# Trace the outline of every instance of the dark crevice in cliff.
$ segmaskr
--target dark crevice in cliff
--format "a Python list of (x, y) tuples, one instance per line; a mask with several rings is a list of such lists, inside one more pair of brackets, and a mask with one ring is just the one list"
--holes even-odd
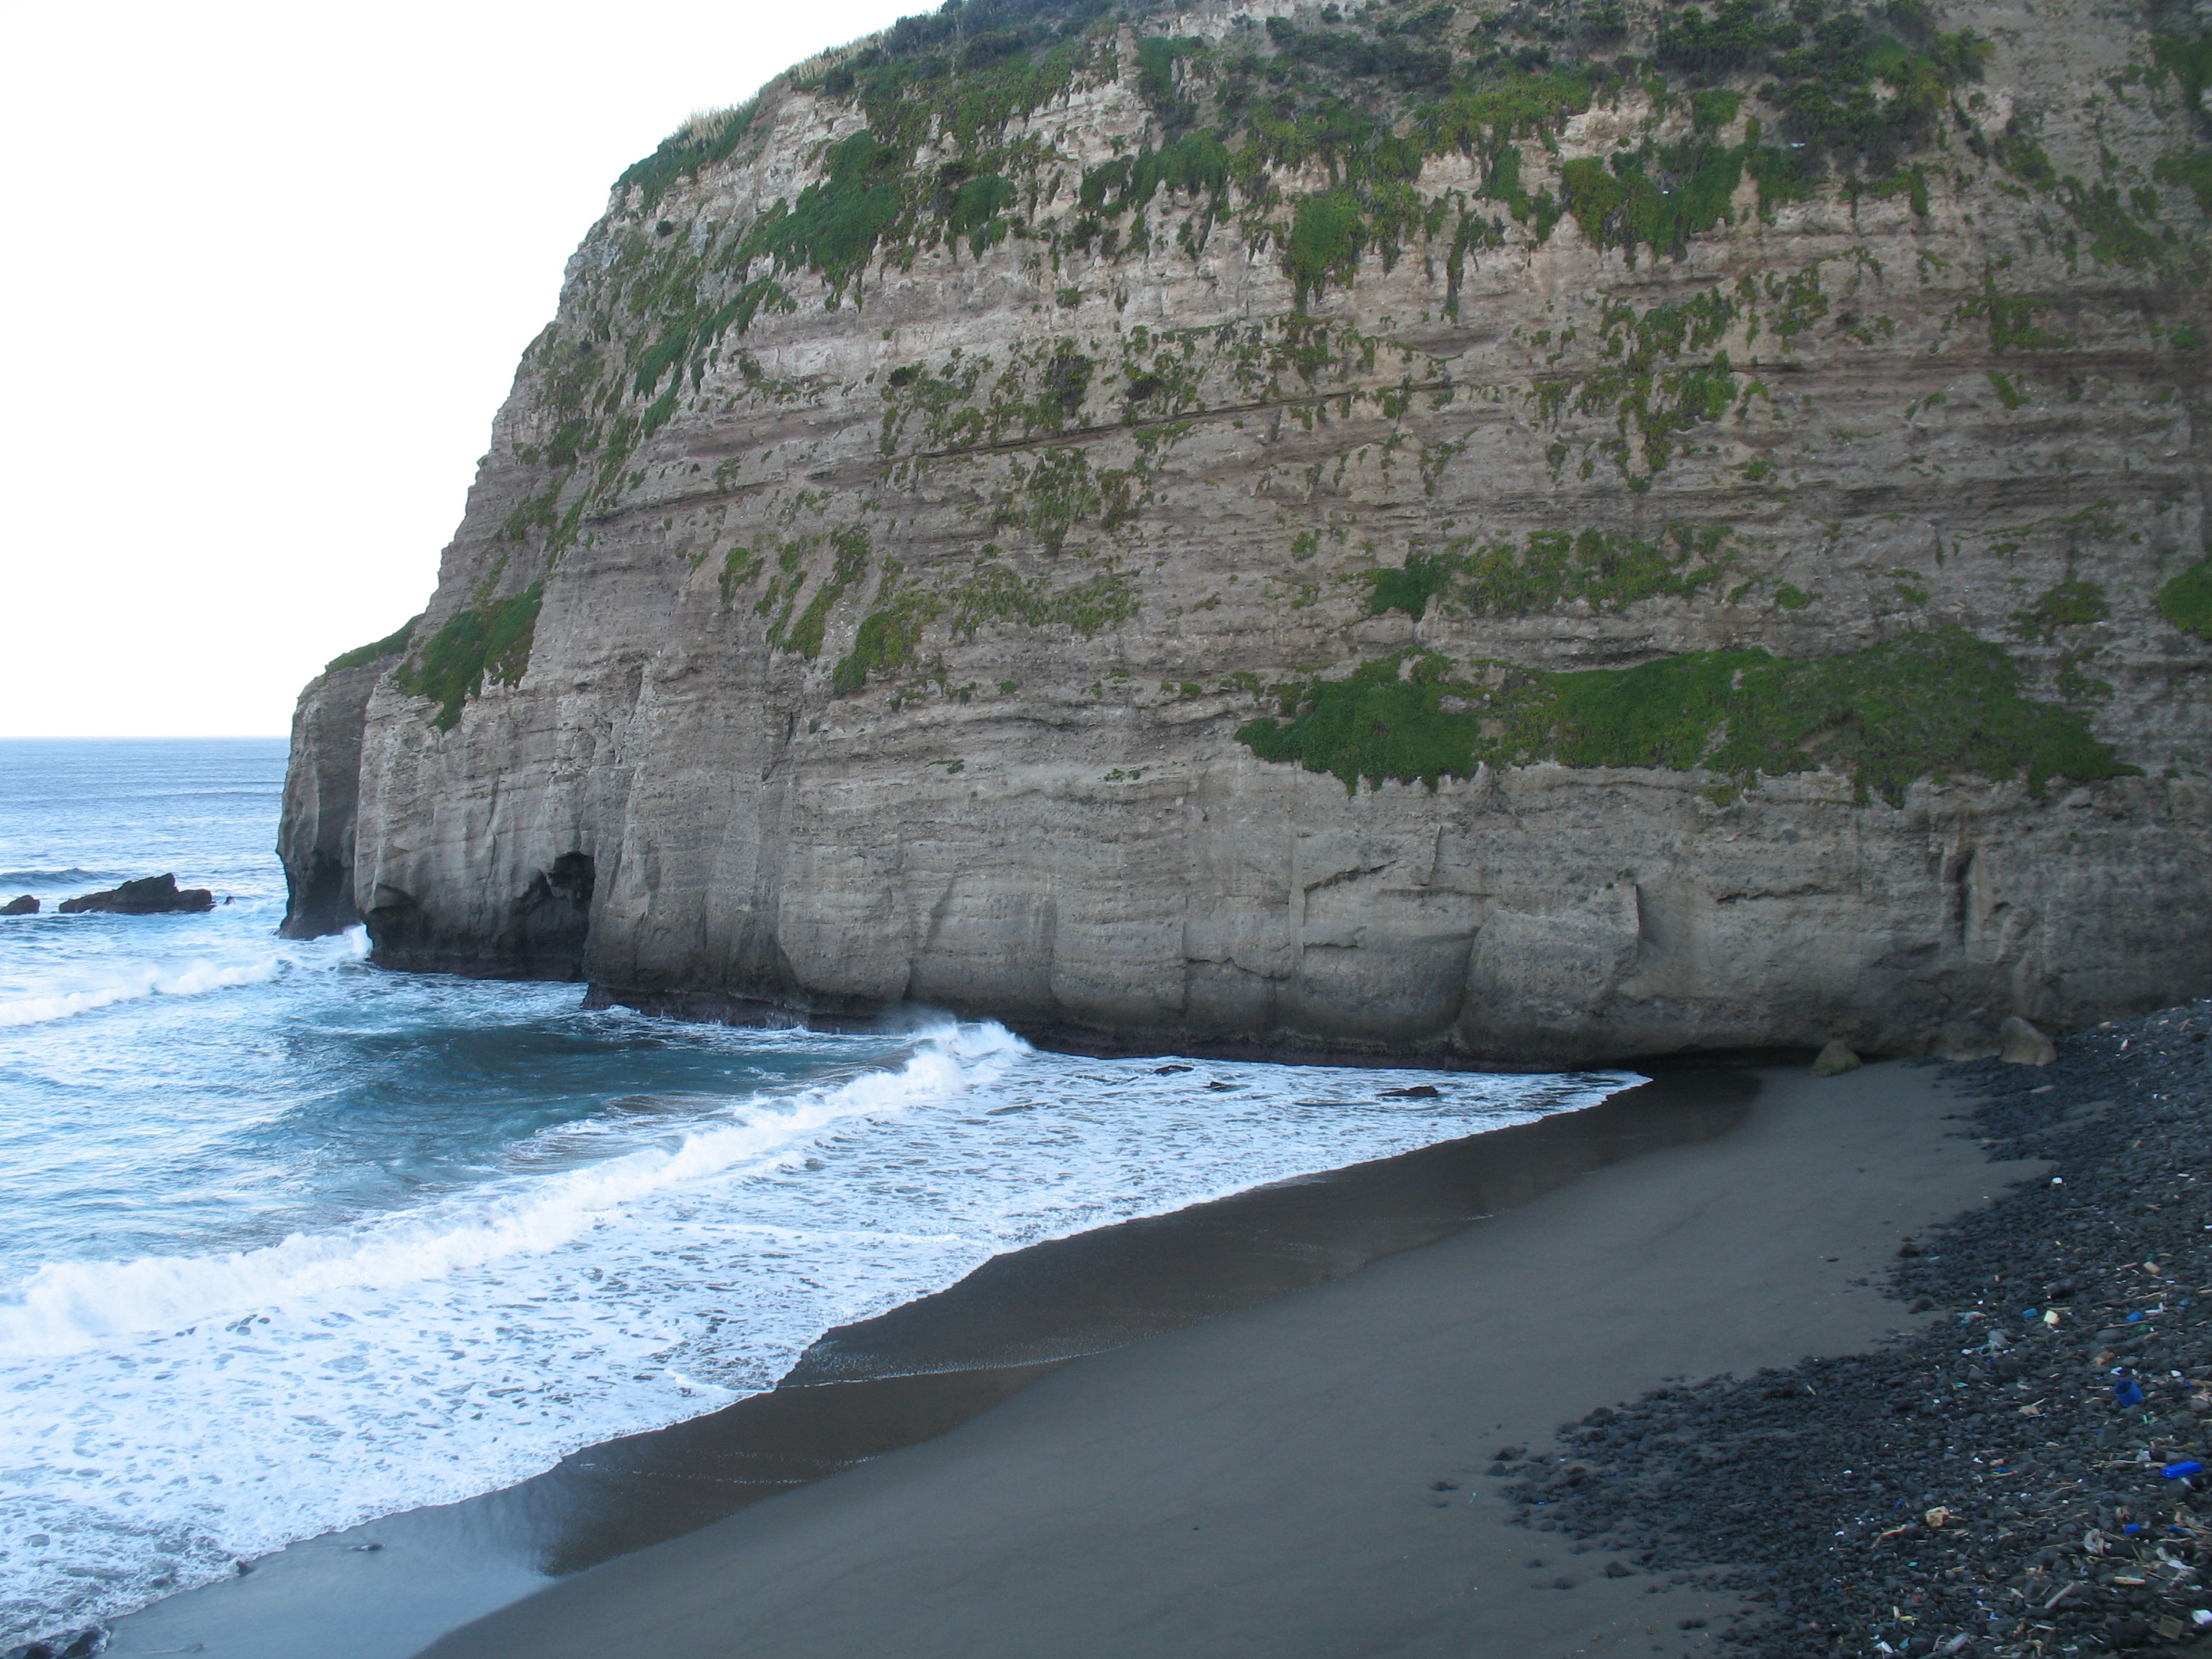
[(362, 921), (352, 896), (352, 865), (319, 848), (309, 852), (303, 869), (287, 866), (288, 906), (279, 936), (297, 939), (315, 938), (343, 931)]
[(380, 966), (398, 970), (539, 981), (576, 981), (584, 977), (592, 899), (598, 885), (594, 858), (580, 852), (568, 852), (534, 874), (498, 926), (487, 927), (437, 915), (415, 894), (380, 883), (375, 902), (364, 918), (372, 939), (374, 961)]

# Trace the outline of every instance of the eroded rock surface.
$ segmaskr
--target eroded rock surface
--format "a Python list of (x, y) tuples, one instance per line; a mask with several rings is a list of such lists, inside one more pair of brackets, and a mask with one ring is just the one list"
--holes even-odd
[(424, 618), (303, 695), (283, 833), (297, 933), (367, 919), (380, 961), (403, 967), (590, 980), (599, 998), (705, 1016), (848, 1018), (910, 1000), (996, 1018), (1068, 1042), (1551, 1060), (1840, 1039), (1865, 1052), (1990, 1052), (2008, 1016), (2058, 1030), (2212, 990), (2205, 693), (2212, 644), (2201, 436), (2212, 50), (2194, 15), (2015, 6), (1676, 9), (1225, 4), (1152, 12), (975, 1), (794, 70), (745, 110), (695, 121), (628, 174), (571, 264), (558, 316), (526, 354)]

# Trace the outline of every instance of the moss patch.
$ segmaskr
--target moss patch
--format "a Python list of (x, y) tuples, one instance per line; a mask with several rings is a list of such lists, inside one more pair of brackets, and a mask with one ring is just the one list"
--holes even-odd
[(2212, 641), (2212, 559), (2200, 560), (2161, 586), (2156, 598), (2159, 612), (2172, 626), (2207, 641)]
[(1833, 659), (1778, 659), (1762, 650), (1689, 653), (1627, 669), (1553, 672), (1492, 666), (1484, 683), (1453, 679), (1443, 658), (1401, 653), (1337, 679), (1284, 688), (1282, 717), (1254, 720), (1236, 734), (1259, 757), (1334, 775), (1346, 785), (1470, 776), (1479, 765), (1523, 765), (1548, 760), (1575, 768), (1631, 767), (1726, 773), (1741, 781), (1827, 768), (1853, 778), (1859, 799), (1899, 803), (1912, 781), (1964, 775), (2024, 780), (2039, 798), (2054, 775), (2084, 781), (2132, 774), (2073, 712), (2021, 697), (2015, 666), (2003, 650), (1956, 629), (1933, 629)]
[(1129, 580), (1119, 574), (1104, 575), (1054, 590), (1041, 580), (1030, 580), (1003, 565), (993, 562), (951, 593), (953, 631), (967, 638), (988, 622), (1013, 622), (1034, 628), (1061, 623), (1086, 638), (1134, 616), (1139, 605)]
[(2154, 165), (2155, 176), (2162, 182), (2191, 191), (2203, 213), (2212, 217), (2212, 151), (2200, 150), (2162, 158)]
[(395, 683), (407, 694), (430, 699), (441, 705), (431, 721), (441, 731), (458, 724), (465, 700), (478, 694), (486, 675), (500, 684), (517, 684), (527, 670), (542, 598), (542, 585), (534, 583), (527, 589), (490, 605), (463, 609), (448, 620), (422, 648), (419, 657), (406, 663), (395, 673)]
[(2014, 614), (2014, 633), (2021, 638), (2050, 643), (2060, 629), (2089, 624), (2106, 619), (2111, 614), (2105, 590), (2094, 582), (2069, 578), (2049, 588), (2029, 607)]
[(1370, 615), (1396, 610), (1420, 621), (1432, 599), (1440, 595), (1446, 612), (1479, 616), (1520, 616), (1553, 611), (1579, 601), (1601, 610), (1620, 611), (1643, 599), (1668, 594), (1689, 596), (1722, 580), (1730, 567), (1729, 529), (1677, 524), (1652, 542), (1590, 528), (1579, 533), (1531, 532), (1520, 542), (1459, 540), (1436, 552), (1412, 552), (1398, 569), (1377, 568), (1362, 574), (1371, 586), (1367, 606)]
[(917, 646), (922, 629), (941, 611), (941, 604), (933, 595), (914, 591), (902, 595), (862, 619), (849, 653), (837, 663), (833, 674), (833, 694), (842, 697), (864, 690), (871, 673), (888, 673), (912, 665), (917, 659)]

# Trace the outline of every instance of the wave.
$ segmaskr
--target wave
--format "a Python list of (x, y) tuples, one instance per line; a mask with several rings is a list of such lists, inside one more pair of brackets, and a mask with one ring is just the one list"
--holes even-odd
[(630, 1204), (670, 1188), (780, 1163), (819, 1132), (851, 1119), (891, 1115), (921, 1102), (945, 1099), (995, 1078), (1030, 1049), (1006, 1029), (989, 1023), (928, 1032), (902, 1066), (765, 1102), (757, 1097), (731, 1106), (725, 1121), (688, 1135), (675, 1146), (630, 1152), (561, 1176), (529, 1178), (401, 1215), (380, 1217), (343, 1232), (293, 1235), (273, 1245), (211, 1256), (144, 1257), (127, 1261), (47, 1263), (0, 1299), (0, 1358), (52, 1357), (84, 1351), (123, 1336), (185, 1328), (336, 1291), (383, 1289), (428, 1280), (521, 1254), (542, 1254), (571, 1242)]
[(270, 981), (292, 971), (331, 969), (365, 959), (369, 950), (365, 928), (356, 927), (332, 939), (267, 947), (244, 959), (220, 960), (196, 958), (180, 964), (142, 963), (115, 966), (97, 981), (0, 1000), (0, 1027), (26, 1026), (65, 1018), (120, 1003), (153, 996), (189, 996)]
[(94, 883), (115, 883), (125, 878), (115, 872), (94, 871), (72, 867), (64, 869), (27, 869), (0, 872), (0, 886), (54, 886)]

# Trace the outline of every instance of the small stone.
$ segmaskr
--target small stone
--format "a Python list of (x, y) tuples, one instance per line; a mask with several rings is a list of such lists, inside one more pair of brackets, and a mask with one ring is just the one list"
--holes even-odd
[(2051, 1042), (2034, 1026), (2017, 1015), (2006, 1018), (2000, 1029), (2002, 1046), (2001, 1059), (2008, 1063), (2042, 1066), (2052, 1063), (2057, 1058), (2056, 1049)]
[(1604, 1571), (1605, 1576), (1611, 1578), (1623, 1578), (1634, 1575), (1632, 1570), (1618, 1560), (1607, 1562)]
[(1832, 1041), (1822, 1048), (1813, 1064), (1812, 1070), (1816, 1076), (1829, 1077), (1838, 1075), (1860, 1067), (1863, 1063), (1860, 1057), (1841, 1039)]

